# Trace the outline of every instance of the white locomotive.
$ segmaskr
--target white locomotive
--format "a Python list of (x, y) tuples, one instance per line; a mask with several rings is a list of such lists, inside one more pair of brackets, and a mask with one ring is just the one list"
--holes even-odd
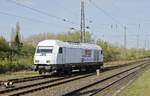
[(47, 72), (57, 71), (59, 73), (63, 72), (64, 73), (69, 73), (73, 70), (75, 69), (84, 70), (91, 70), (100, 69), (103, 65), (103, 53), (102, 48), (94, 44), (82, 43), (65, 42), (57, 40), (45, 40), (40, 42), (39, 42), (37, 46), (34, 58), (34, 63), (33, 67), (35, 71), (39, 71), (40, 74), (44, 72), (44, 73)]

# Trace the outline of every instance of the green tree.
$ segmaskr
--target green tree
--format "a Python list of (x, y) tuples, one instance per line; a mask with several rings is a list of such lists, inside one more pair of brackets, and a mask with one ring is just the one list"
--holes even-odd
[(101, 48), (102, 46), (102, 48), (104, 52), (104, 61), (110, 61), (117, 60), (119, 58), (120, 54), (119, 48), (116, 47), (106, 41), (99, 39), (97, 41), (97, 46), (98, 44)]
[[(19, 22), (17, 22), (16, 25), (15, 35), (13, 34), (12, 34), (11, 38), (12, 37), (11, 43), (12, 41), (12, 47), (13, 47), (17, 50), (19, 51), (21, 49), (22, 45), (21, 41), (20, 28)], [(15, 30), (12, 29), (12, 33), (14, 33), (13, 31)]]
[(0, 39), (0, 58), (4, 58), (3, 59), (8, 56), (9, 53), (8, 53), (10, 49), (9, 44), (5, 39), (5, 38), (1, 36)]
[(9, 49), (9, 45), (7, 41), (6, 41), (4, 37), (1, 36), (0, 39), (0, 51), (3, 51)]

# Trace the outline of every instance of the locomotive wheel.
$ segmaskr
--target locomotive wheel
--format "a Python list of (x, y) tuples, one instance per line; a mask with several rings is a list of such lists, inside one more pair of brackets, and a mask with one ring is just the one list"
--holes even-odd
[(41, 69), (40, 71), (39, 69), (39, 74), (45, 74), (47, 72), (43, 69)]
[(67, 70), (64, 70), (64, 74), (69, 75), (71, 75), (72, 71), (72, 69), (71, 68), (67, 68)]
[(93, 70), (94, 69), (90, 66), (86, 66), (86, 71), (88, 72), (92, 72)]
[(58, 75), (61, 75), (59, 76), (63, 75), (63, 70), (61, 69), (57, 69), (56, 71)]
[(39, 70), (39, 74), (42, 74), (42, 72), (43, 71)]

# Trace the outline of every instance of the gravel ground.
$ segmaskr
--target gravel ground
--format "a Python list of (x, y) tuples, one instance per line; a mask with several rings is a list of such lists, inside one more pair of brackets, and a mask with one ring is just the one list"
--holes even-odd
[[(34, 92), (31, 94), (27, 94), (27, 96), (51, 96), (49, 95), (54, 96), (59, 96), (70, 90), (74, 90), (76, 88), (80, 88), (78, 87), (84, 86), (90, 83), (100, 79), (105, 76), (110, 75), (113, 73), (118, 72), (120, 71), (118, 70), (123, 70), (126, 68), (124, 67), (122, 68), (113, 70), (104, 72), (100, 74), (100, 77), (97, 77), (95, 74), (94, 76), (85, 78), (71, 82), (67, 83), (54, 87), (50, 88), (46, 88), (46, 89), (35, 92)], [(6, 77), (10, 79), (15, 78), (15, 74), (17, 78), (26, 77), (33, 76), (37, 76), (37, 74), (36, 73), (31, 71), (32, 72), (21, 71), (23, 72), (20, 72), (10, 73), (6, 75), (7, 74), (3, 75), (0, 75), (0, 79), (2, 80), (6, 80)], [(17, 84), (16, 82), (15, 87), (19, 86), (28, 85), (39, 82), (43, 82), (42, 78), (41, 80), (29, 81), (30, 82), (19, 83)], [(56, 78), (46, 78), (48, 79), (44, 79), (44, 81), (55, 79)], [(119, 64), (116, 63), (113, 63), (109, 65), (115, 65), (115, 66)], [(0, 90), (2, 90), (4, 89), (0, 87)], [(127, 63), (131, 62), (135, 62), (133, 61), (130, 61)], [(123, 62), (122, 62), (121, 65), (125, 63)], [(133, 66), (135, 65), (130, 65)]]
[[(27, 81), (27, 82), (15, 83), (15, 84), (13, 84), (14, 87), (19, 87), (19, 86), (26, 86), (26, 85), (36, 84), (36, 83), (44, 82), (44, 81), (50, 81), (50, 80), (58, 79), (55, 77), (55, 78), (53, 77), (53, 78), (39, 79), (39, 80)], [(6, 88), (2, 86), (0, 86), (0, 90), (5, 90)], [(58, 78), (60, 78), (58, 77)]]
[(106, 89), (102, 92), (99, 93), (95, 96), (122, 96), (124, 95), (120, 95), (120, 91), (121, 92), (134, 82), (139, 76), (141, 76), (142, 73), (146, 70), (150, 68), (150, 66), (147, 67), (142, 69), (134, 74), (131, 75), (126, 78), (125, 78), (122, 80), (114, 84), (110, 87)]
[[(53, 82), (44, 84), (42, 84), (42, 86), (44, 85), (45, 86), (55, 84), (60, 82), (65, 81), (72, 79), (83, 77), (83, 78), (88, 75), (89, 75), (91, 74), (86, 74), (84, 75), (80, 75), (71, 77), (64, 79)], [(41, 85), (38, 85), (39, 86), (29, 87), (31, 88), (26, 88), (22, 90), (18, 90), (13, 92), (5, 93), (5, 96), (7, 94), (8, 95), (13, 94), (17, 92), (21, 92), (27, 90), (33, 89), (36, 88), (41, 87)], [(43, 81), (42, 80), (42, 82), (43, 82)], [(33, 82), (32, 81), (32, 83), (33, 83)]]
[[(85, 78), (78, 80), (63, 84), (53, 87), (42, 90), (28, 94), (24, 95), (27, 96), (59, 96), (69, 91), (73, 90), (77, 88), (79, 88), (88, 84), (94, 82), (103, 78), (107, 76), (109, 76), (115, 73), (121, 72), (119, 71), (122, 70), (122, 71), (129, 68), (130, 67), (129, 66), (126, 67), (121, 68), (113, 70), (112, 70), (105, 72), (101, 73), (99, 77), (95, 75)], [(135, 66), (135, 65), (131, 65), (130, 68), (131, 66)]]
[[(106, 81), (95, 85), (87, 89), (83, 90), (80, 92), (80, 96), (88, 96), (89, 95), (96, 90), (102, 88), (115, 81), (127, 75), (128, 74), (129, 74), (133, 72), (139, 68), (137, 68), (135, 69), (130, 71), (119, 75), (108, 80), (106, 80)], [(111, 94), (107, 95), (107, 96), (111, 96), (109, 95)], [(104, 96), (106, 95), (105, 93)], [(118, 83), (117, 82), (117, 84), (118, 84)], [(114, 90), (114, 89), (113, 88), (113, 90)], [(107, 93), (108, 93), (108, 92), (107, 91)]]
[(133, 74), (124, 79), (119, 82), (118, 82), (110, 87), (101, 92), (96, 95), (97, 96), (116, 96), (117, 92), (119, 92), (123, 87), (124, 86), (128, 84), (130, 80), (134, 79), (135, 78), (135, 74)]

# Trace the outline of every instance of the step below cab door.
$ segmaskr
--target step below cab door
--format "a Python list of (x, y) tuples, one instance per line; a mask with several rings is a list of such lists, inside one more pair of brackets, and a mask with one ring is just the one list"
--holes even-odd
[(63, 64), (63, 49), (64, 48), (60, 47), (58, 49), (57, 62), (57, 64)]
[(59, 47), (58, 51), (57, 64), (65, 64), (66, 62), (66, 48), (64, 47)]
[(64, 46), (62, 54), (62, 61), (64, 65), (66, 62), (66, 48)]

